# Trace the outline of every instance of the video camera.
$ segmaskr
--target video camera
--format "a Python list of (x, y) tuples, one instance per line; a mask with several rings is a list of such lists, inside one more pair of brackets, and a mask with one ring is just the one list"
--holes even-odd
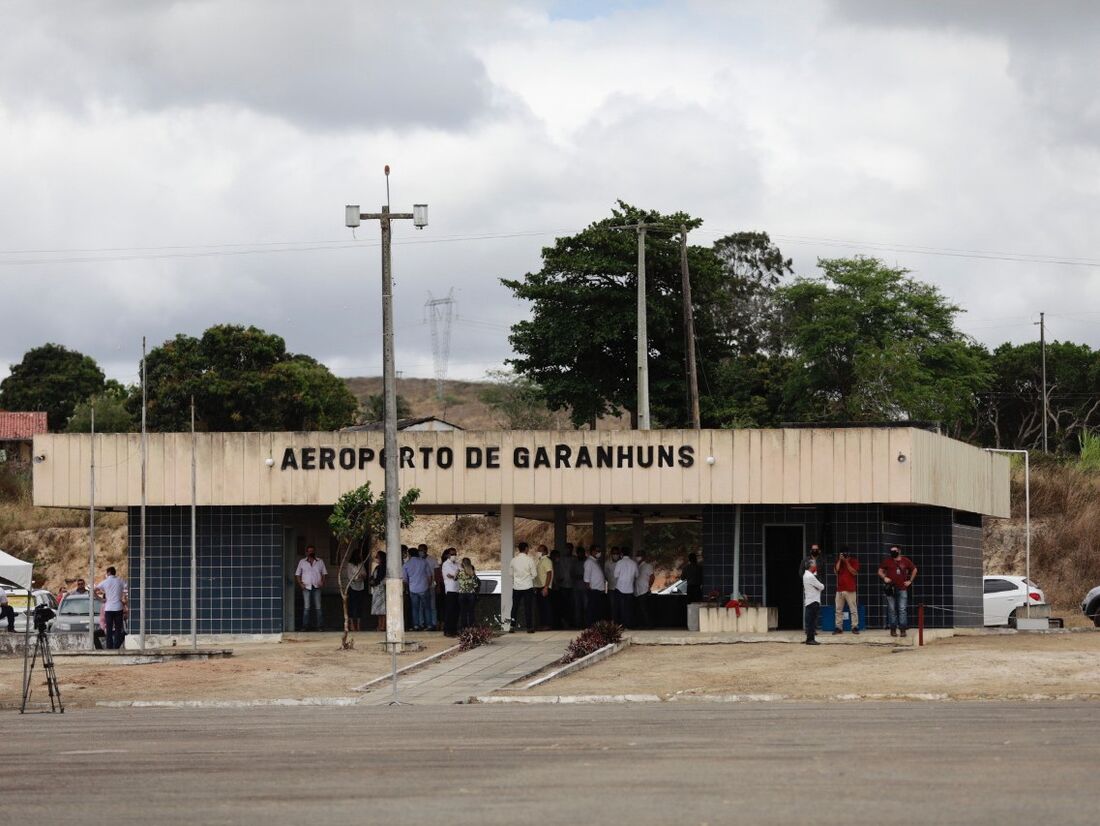
[(46, 604), (40, 604), (35, 607), (33, 611), (33, 621), (35, 630), (41, 632), (48, 631), (48, 623), (56, 616), (56, 612)]

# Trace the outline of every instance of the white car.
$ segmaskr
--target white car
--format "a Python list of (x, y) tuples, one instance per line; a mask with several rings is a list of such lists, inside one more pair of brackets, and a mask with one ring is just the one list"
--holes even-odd
[(501, 570), (489, 570), (487, 571), (477, 571), (477, 575), (480, 581), (479, 595), (501, 595)]
[(1018, 609), (1030, 604), (1031, 606), (1046, 605), (1045, 593), (1033, 582), (1021, 576), (1007, 575), (985, 575), (983, 581), (984, 626), (1005, 626), (1013, 623)]
[(687, 595), (687, 585), (686, 580), (680, 579), (671, 584), (654, 592), (658, 595)]

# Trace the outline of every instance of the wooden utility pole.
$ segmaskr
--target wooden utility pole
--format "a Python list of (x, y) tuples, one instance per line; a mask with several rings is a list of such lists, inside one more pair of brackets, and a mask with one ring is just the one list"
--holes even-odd
[(700, 418), (699, 395), (696, 366), (694, 321), (687, 250), (687, 224), (682, 224), (680, 230), (680, 250), (682, 277), (684, 328), (686, 343), (686, 369), (688, 381), (690, 414), (693, 428), (698, 430), (701, 426)]

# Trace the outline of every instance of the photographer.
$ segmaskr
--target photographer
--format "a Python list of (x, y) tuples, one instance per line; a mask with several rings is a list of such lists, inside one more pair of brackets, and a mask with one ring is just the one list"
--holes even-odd
[(3, 588), (0, 588), (0, 619), (6, 619), (7, 623), (7, 632), (15, 632), (15, 611), (9, 603), (7, 593)]
[(901, 637), (906, 637), (908, 592), (917, 574), (917, 568), (909, 558), (901, 555), (900, 548), (895, 545), (890, 547), (890, 555), (882, 561), (878, 569), (878, 574), (883, 583), (883, 590), (887, 605), (887, 617), (891, 636), (898, 636), (899, 630)]
[(837, 586), (835, 598), (835, 628), (833, 634), (843, 634), (843, 608), (847, 605), (851, 619), (851, 630), (853, 634), (859, 634), (859, 623), (857, 589), (857, 579), (860, 566), (858, 559), (851, 555), (847, 546), (843, 546), (834, 567), (837, 578)]

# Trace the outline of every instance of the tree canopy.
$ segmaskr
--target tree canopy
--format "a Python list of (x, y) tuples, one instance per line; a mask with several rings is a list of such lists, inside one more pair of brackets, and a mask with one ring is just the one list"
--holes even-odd
[(93, 405), (95, 413), (95, 429), (97, 433), (122, 433), (133, 432), (137, 429), (134, 418), (127, 407), (129, 391), (115, 380), (107, 380), (103, 392), (78, 404), (65, 429), (69, 433), (86, 433), (91, 431), (91, 416)]
[[(689, 420), (685, 395), (685, 339), (682, 322), (683, 300), (679, 236), (681, 226), (695, 230), (703, 223), (684, 212), (667, 214), (638, 208), (620, 201), (609, 217), (595, 222), (574, 236), (559, 238), (542, 252), (543, 268), (520, 279), (501, 279), (513, 294), (532, 303), (532, 317), (513, 325), (510, 340), (517, 355), (507, 363), (542, 389), (550, 410), (568, 410), (575, 425), (592, 424), (597, 417), (627, 411), (636, 416), (637, 235), (629, 226), (638, 222), (659, 225), (646, 235), (646, 296), (651, 415), (656, 425), (681, 426)], [(756, 337), (736, 324), (749, 316), (750, 299), (764, 294), (789, 267), (763, 234), (729, 235), (721, 249), (691, 244), (687, 250), (691, 278), (697, 357), (700, 363), (716, 364), (733, 354), (738, 346), (752, 349)]]
[(27, 351), (20, 362), (12, 367), (10, 375), (0, 382), (0, 409), (15, 411), (46, 411), (49, 430), (54, 431), (64, 429), (78, 404), (103, 391), (105, 384), (105, 374), (91, 357), (57, 344), (49, 343)]
[[(198, 429), (216, 431), (285, 430), (334, 430), (352, 423), (359, 404), (344, 382), (311, 357), (288, 353), (283, 338), (251, 326), (219, 325), (207, 329), (200, 338), (181, 334), (148, 352), (146, 365), (148, 406), (147, 419), (149, 430), (168, 431), (187, 430), (190, 425), (190, 398), (194, 396)], [(140, 414), (140, 391), (130, 398), (130, 412)]]
[(989, 371), (981, 349), (957, 330), (954, 319), (960, 308), (946, 301), (936, 288), (908, 277), (908, 270), (890, 267), (873, 258), (819, 259), (822, 279), (801, 279), (777, 291), (782, 354), (791, 360), (783, 380), (783, 407), (790, 421), (856, 421), (918, 419), (951, 423), (973, 417), (976, 394), (989, 383)]

